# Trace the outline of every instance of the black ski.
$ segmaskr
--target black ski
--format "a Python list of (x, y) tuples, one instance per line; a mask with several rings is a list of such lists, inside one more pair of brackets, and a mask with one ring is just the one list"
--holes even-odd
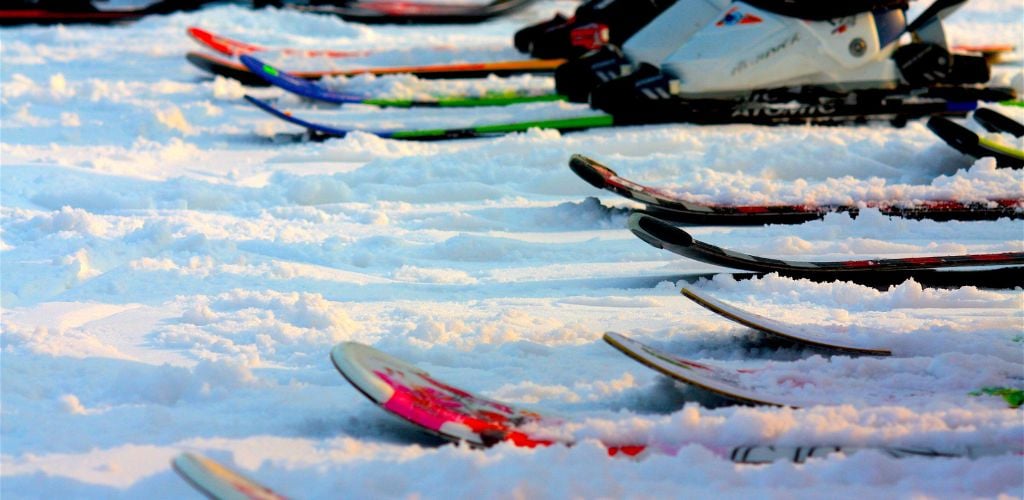
[(608, 167), (590, 158), (578, 154), (571, 157), (569, 166), (580, 177), (595, 187), (607, 190), (647, 205), (645, 211), (662, 219), (678, 223), (706, 225), (741, 225), (796, 224), (823, 218), (826, 214), (834, 212), (846, 213), (855, 218), (862, 208), (876, 208), (883, 214), (894, 217), (943, 221), (954, 220), (994, 220), (1005, 217), (1015, 219), (1024, 217), (1024, 199), (999, 199), (973, 203), (966, 203), (953, 200), (934, 200), (909, 204), (895, 203), (866, 203), (862, 205), (714, 205), (698, 203), (681, 198), (670, 192), (643, 185), (621, 177)]
[(838, 279), (850, 279), (854, 281), (870, 281), (875, 278), (908, 278), (930, 273), (953, 275), (961, 273), (939, 272), (940, 269), (984, 266), (998, 268), (973, 276), (975, 278), (993, 280), (977, 283), (990, 286), (1020, 286), (1023, 282), (1021, 276), (1024, 269), (1024, 252), (1007, 252), (991, 254), (976, 254), (888, 259), (866, 259), (843, 261), (787, 261), (756, 256), (718, 247), (695, 239), (685, 231), (664, 221), (648, 215), (635, 213), (629, 218), (628, 227), (640, 239), (651, 245), (697, 261), (729, 268), (766, 273), (776, 272), (784, 276)]
[[(936, 116), (930, 118), (927, 125), (935, 134), (950, 146), (964, 154), (975, 158), (994, 157), (998, 167), (1018, 169), (1024, 168), (1024, 151), (997, 142), (981, 136), (967, 128), (944, 117)], [(974, 114), (975, 120), (991, 132), (1005, 132), (1019, 137), (1024, 134), (1024, 126), (1009, 118), (989, 109), (979, 109)]]

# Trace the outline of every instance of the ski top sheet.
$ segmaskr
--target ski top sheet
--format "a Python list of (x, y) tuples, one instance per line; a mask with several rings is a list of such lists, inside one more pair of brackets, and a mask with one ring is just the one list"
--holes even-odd
[(581, 178), (596, 188), (608, 190), (629, 199), (645, 204), (652, 214), (669, 221), (689, 224), (730, 225), (796, 224), (823, 218), (827, 213), (844, 212), (856, 217), (862, 208), (874, 208), (888, 216), (914, 219), (949, 220), (995, 220), (1003, 217), (1014, 218), (1024, 217), (1024, 199), (999, 199), (968, 203), (950, 200), (938, 200), (907, 204), (896, 202), (866, 202), (855, 205), (720, 205), (702, 204), (687, 200), (667, 191), (643, 185), (621, 177), (612, 169), (586, 156), (575, 154), (570, 158), (569, 167)]
[(196, 489), (208, 497), (215, 500), (284, 500), (287, 498), (279, 494), (234, 470), (218, 462), (204, 456), (194, 453), (183, 453), (172, 459), (172, 467), (178, 474)]
[[(398, 74), (409, 74), (422, 78), (444, 79), (449, 78), (484, 78), (490, 75), (505, 76), (528, 74), (550, 74), (565, 60), (550, 60), (528, 59), (523, 60), (414, 66), (377, 67), (338, 69), (315, 71), (289, 72), (295, 77), (314, 80), (329, 76), (354, 76), (365, 74), (380, 76)], [(187, 60), (200, 69), (211, 74), (235, 79), (246, 85), (267, 86), (265, 78), (254, 74), (244, 65), (238, 62), (218, 56), (201, 52), (190, 52), (185, 55)]]
[(681, 290), (682, 295), (699, 305), (727, 319), (775, 337), (781, 338), (792, 342), (840, 352), (846, 354), (884, 356), (892, 355), (891, 349), (873, 345), (869, 345), (848, 341), (835, 335), (824, 334), (819, 330), (800, 325), (789, 324), (747, 311), (733, 305), (701, 293), (692, 288), (684, 286)]
[[(487, 447), (500, 443), (532, 448), (557, 444), (572, 445), (574, 441), (555, 430), (564, 424), (564, 420), (482, 397), (439, 380), (420, 368), (368, 346), (354, 342), (344, 342), (334, 347), (330, 355), (332, 362), (341, 375), (361, 393), (386, 411), (430, 433), (452, 441), (463, 442), (476, 447)], [(762, 445), (727, 448), (708, 448), (713, 452), (737, 463), (757, 464), (785, 460), (800, 462), (813, 457), (823, 457), (834, 452), (854, 453), (859, 447), (813, 446), (790, 447)], [(918, 456), (943, 456), (974, 457), (1003, 454), (1018, 450), (1011, 444), (1003, 447), (970, 447), (946, 450), (890, 447), (874, 448), (893, 457)], [(679, 447), (660, 447), (655, 443), (621, 445), (604, 443), (609, 455), (633, 457), (652, 449), (671, 454)], [(694, 377), (731, 393), (743, 389), (730, 381), (736, 374), (727, 370), (708, 367), (714, 374)], [(630, 342), (624, 336), (607, 334), (617, 342)], [(752, 401), (761, 401), (751, 393)]]
[(684, 230), (649, 215), (633, 213), (628, 220), (628, 227), (640, 239), (651, 245), (700, 262), (731, 268), (757, 272), (778, 272), (786, 274), (839, 276), (867, 272), (876, 273), (916, 271), (977, 266), (1012, 267), (1024, 266), (1024, 252), (1008, 252), (988, 254), (975, 254), (887, 259), (869, 259), (842, 261), (787, 261), (755, 256), (711, 245), (695, 239)]
[(951, 147), (964, 154), (976, 158), (991, 157), (995, 158), (998, 167), (1018, 169), (1024, 168), (1024, 151), (1006, 145), (981, 136), (965, 127), (944, 117), (936, 116), (930, 118), (927, 124), (928, 128)]
[(363, 57), (373, 54), (368, 50), (359, 51), (347, 50), (331, 50), (288, 48), (275, 48), (247, 43), (214, 33), (199, 27), (192, 26), (187, 28), (186, 33), (195, 41), (204, 47), (228, 56), (235, 57), (239, 55), (270, 51), (286, 56), (310, 58), (340, 58)]
[(296, 117), (290, 113), (278, 109), (266, 101), (247, 95), (245, 99), (265, 111), (283, 120), (305, 128), (316, 138), (333, 137), (344, 137), (350, 133), (358, 131), (372, 134), (384, 138), (425, 141), (498, 136), (514, 132), (521, 132), (534, 128), (559, 130), (564, 132), (612, 126), (613, 122), (610, 116), (589, 114), (578, 117), (509, 123), (477, 125), (458, 128), (436, 129), (411, 129), (381, 130), (363, 129), (352, 126), (319, 124)]
[(288, 7), (306, 12), (324, 13), (336, 15), (348, 21), (370, 24), (467, 24), (480, 22), (515, 12), (531, 4), (534, 0), (495, 0), (486, 4), (474, 4), (434, 3), (399, 0), (367, 0), (342, 3), (341, 5), (289, 5)]
[(241, 55), (240, 60), (252, 73), (261, 77), (269, 84), (305, 98), (335, 104), (365, 104), (383, 107), (463, 107), (500, 106), (525, 103), (559, 101), (565, 98), (553, 93), (541, 94), (522, 92), (512, 92), (490, 93), (475, 97), (471, 96), (441, 97), (428, 100), (374, 98), (367, 95), (335, 91), (317, 82), (292, 75), (249, 55)]

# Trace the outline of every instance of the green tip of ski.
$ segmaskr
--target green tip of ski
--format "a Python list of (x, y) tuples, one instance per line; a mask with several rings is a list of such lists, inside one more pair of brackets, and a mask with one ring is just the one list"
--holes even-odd
[(1001, 387), (988, 387), (969, 393), (969, 395), (974, 396), (989, 395), (1002, 397), (1011, 408), (1019, 408), (1024, 402), (1024, 390)]
[(468, 98), (446, 98), (438, 100), (438, 105), (442, 107), (462, 107), (485, 106), (499, 106), (515, 104), (539, 102), (547, 102), (564, 100), (563, 96), (556, 94), (534, 95), (513, 94), (493, 94), (487, 95), (477, 98), (472, 97)]
[(476, 97), (445, 97), (439, 98), (435, 101), (429, 101), (425, 103), (408, 99), (366, 99), (363, 104), (375, 105), (383, 107), (396, 107), (407, 108), (416, 105), (427, 104), (438, 107), (470, 107), (501, 106), (526, 103), (560, 101), (566, 98), (558, 94), (526, 95), (514, 93), (494, 93)]

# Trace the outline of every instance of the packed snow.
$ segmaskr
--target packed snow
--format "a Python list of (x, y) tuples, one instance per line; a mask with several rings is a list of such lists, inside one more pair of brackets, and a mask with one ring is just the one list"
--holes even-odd
[[(771, 275), (743, 280), (651, 247), (624, 229), (632, 202), (589, 186), (566, 167), (573, 152), (593, 157), (631, 179), (710, 203), (856, 203), (885, 200), (1024, 198), (1024, 172), (997, 169), (992, 159), (971, 160), (940, 142), (921, 122), (828, 128), (670, 125), (617, 128), (569, 134), (535, 130), (492, 139), (421, 143), (387, 140), (362, 132), (322, 143), (294, 142), (295, 129), (242, 101), (243, 93), (274, 99), (303, 116), (376, 128), (579, 114), (576, 104), (540, 103), (497, 109), (455, 110), (312, 106), (273, 88), (253, 89), (194, 70), (182, 56), (199, 48), (184, 33), (193, 25), (258, 45), (376, 51), (358, 65), (521, 58), (510, 46), (515, 29), (576, 7), (570, 0), (543, 1), (513, 16), (474, 26), (364, 26), (313, 14), (222, 6), (117, 25), (2, 28), (0, 266), (2, 313), (0, 494), (6, 498), (193, 498), (199, 495), (171, 471), (169, 460), (185, 450), (209, 455), (294, 498), (469, 497), (987, 497), (1024, 495), (1024, 415), (995, 396), (969, 394), (987, 386), (1024, 388), (1024, 291), (980, 288), (932, 289), (911, 280), (884, 290), (846, 282), (818, 283)], [(417, 365), (444, 381), (484, 396), (560, 415), (577, 445), (529, 449), (500, 445), (483, 451), (442, 442), (383, 412), (341, 378), (327, 357), (333, 344), (359, 341)], [(1024, 221), (938, 222), (892, 219), (866, 209), (855, 220), (841, 213), (798, 226), (686, 228), (703, 241), (757, 255), (809, 260), (1024, 251)], [(687, 359), (750, 371), (743, 379), (769, 397), (822, 403), (800, 409), (733, 406), (669, 379), (625, 357), (601, 339), (612, 330)], [(678, 293), (683, 284), (752, 312), (894, 351), (889, 358), (831, 356), (816, 349), (762, 342), (757, 334), (693, 304)], [(1018, 45), (992, 78), (1024, 92), (1024, 4), (999, 0), (974, 0), (947, 22), (954, 43)], [(992, 447), (1019, 451), (980, 458), (894, 458), (872, 449), (794, 464), (736, 465), (720, 454), (733, 446), (756, 445), (877, 447)], [(397, 98), (516, 89), (551, 90), (550, 77), (451, 82), (363, 76), (329, 80), (332, 86)], [(609, 458), (601, 443), (657, 442), (657, 450), (635, 459)], [(271, 51), (267, 59), (288, 70), (340, 61), (291, 61)], [(1024, 109), (993, 105), (999, 111), (1024, 121)]]

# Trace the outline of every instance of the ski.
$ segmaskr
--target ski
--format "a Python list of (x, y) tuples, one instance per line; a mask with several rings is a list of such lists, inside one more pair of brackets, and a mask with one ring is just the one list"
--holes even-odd
[(826, 335), (817, 330), (799, 325), (792, 325), (750, 312), (725, 302), (703, 294), (692, 288), (684, 286), (681, 290), (682, 295), (699, 305), (727, 319), (753, 329), (788, 341), (847, 354), (862, 355), (887, 356), (892, 354), (891, 349), (880, 346), (867, 345), (849, 341), (843, 342), (840, 335)]
[(980, 54), (990, 64), (1001, 64), (1006, 55), (1013, 53), (1016, 47), (1010, 44), (983, 44), (981, 45), (954, 45), (953, 50), (958, 52), (973, 53)]
[(777, 272), (789, 275), (820, 275), (839, 277), (864, 273), (897, 273), (926, 271), (947, 268), (974, 267), (978, 266), (1003, 267), (1019, 271), (1024, 264), (1024, 252), (1008, 252), (988, 254), (975, 254), (887, 259), (869, 259), (827, 262), (789, 261), (754, 256), (708, 244), (695, 239), (684, 230), (649, 215), (635, 213), (630, 216), (628, 223), (629, 229), (642, 240), (651, 245), (697, 261), (719, 266), (757, 272)]
[(353, 126), (319, 124), (296, 117), (289, 113), (278, 109), (268, 102), (246, 95), (245, 99), (265, 111), (281, 119), (307, 129), (314, 140), (333, 137), (344, 137), (350, 133), (358, 131), (372, 134), (384, 138), (422, 141), (489, 137), (524, 131), (534, 128), (559, 130), (565, 132), (612, 126), (613, 122), (608, 115), (596, 115), (591, 112), (583, 116), (568, 118), (480, 125), (457, 128), (437, 129), (412, 129), (380, 130), (364, 129)]
[(366, 397), (387, 411), (430, 433), (452, 441), (463, 441), (474, 447), (486, 447), (502, 442), (530, 448), (551, 445), (556, 438), (544, 434), (544, 428), (550, 429), (560, 427), (564, 421), (531, 410), (519, 408), (481, 397), (440, 381), (417, 367), (365, 345), (353, 342), (345, 342), (334, 347), (330, 354), (331, 361), (342, 376)]
[(496, 0), (483, 4), (434, 3), (398, 0), (367, 0), (341, 3), (337, 5), (288, 5), (289, 8), (301, 11), (336, 15), (347, 21), (368, 24), (468, 24), (477, 23), (513, 13), (531, 4), (534, 0)]
[[(384, 410), (431, 434), (456, 442), (463, 442), (473, 447), (488, 447), (501, 443), (531, 448), (558, 444), (572, 446), (575, 442), (559, 430), (566, 422), (562, 419), (485, 398), (442, 381), (414, 365), (362, 344), (354, 342), (345, 342), (334, 346), (330, 355), (332, 362), (341, 375), (358, 391)], [(736, 463), (755, 464), (785, 460), (800, 462), (813, 457), (823, 457), (835, 452), (854, 453), (860, 448), (829, 446), (810, 446), (792, 447), (755, 445), (709, 450)], [(950, 450), (885, 447), (875, 449), (895, 457), (916, 456), (943, 456), (974, 457), (1001, 454), (1017, 451), (1012, 444), (1005, 447), (966, 447)], [(609, 456), (633, 457), (653, 451), (671, 454), (675, 449), (654, 443), (630, 444), (604, 443)], [(722, 370), (724, 378), (728, 378), (728, 371)]]
[(766, 398), (755, 389), (742, 384), (739, 375), (743, 373), (752, 373), (752, 370), (732, 370), (705, 363), (700, 363), (671, 355), (617, 333), (609, 332), (602, 337), (608, 344), (634, 360), (675, 380), (696, 387), (741, 404), (760, 406), (787, 406), (795, 408), (820, 404), (828, 404), (828, 402), (806, 401), (784, 398)]
[(234, 57), (245, 54), (251, 54), (261, 52), (274, 52), (286, 56), (312, 58), (339, 58), (362, 57), (371, 55), (372, 51), (366, 50), (360, 51), (338, 50), (305, 49), (295, 48), (274, 48), (251, 44), (220, 35), (198, 27), (192, 26), (187, 28), (186, 33), (195, 41), (204, 47), (224, 55)]
[(1024, 125), (989, 108), (978, 108), (973, 115), (973, 119), (988, 131), (995, 133), (1007, 133), (1018, 138), (1024, 137)]
[(645, 211), (665, 220), (684, 224), (727, 225), (797, 224), (822, 218), (829, 213), (840, 212), (856, 217), (862, 209), (873, 208), (888, 216), (912, 219), (949, 220), (993, 220), (1005, 217), (1014, 219), (1024, 217), (1024, 199), (997, 199), (980, 202), (961, 202), (953, 200), (938, 200), (910, 203), (872, 201), (849, 205), (722, 205), (702, 204), (687, 200), (665, 190), (647, 186), (621, 177), (612, 169), (586, 156), (575, 154), (570, 158), (569, 167), (581, 178), (596, 188), (606, 190), (646, 205)]
[(463, 96), (443, 97), (427, 100), (375, 98), (367, 95), (341, 92), (332, 90), (317, 82), (301, 78), (280, 70), (249, 55), (241, 55), (240, 60), (252, 73), (261, 77), (269, 84), (308, 99), (335, 104), (365, 104), (383, 107), (464, 107), (497, 106), (526, 103), (560, 101), (563, 97), (553, 93), (541, 94), (522, 92), (504, 92), (490, 93), (478, 96)]
[(172, 467), (178, 474), (197, 490), (213, 500), (237, 500), (241, 499), (260, 500), (285, 500), (285, 497), (230, 468), (218, 462), (204, 456), (194, 453), (183, 453), (172, 459)]
[[(385, 137), (416, 140), (432, 140), (477, 137), (523, 131), (532, 128), (540, 128), (573, 131), (601, 127), (677, 123), (717, 124), (726, 123), (746, 123), (763, 125), (808, 124), (812, 123), (825, 124), (860, 122), (868, 120), (886, 120), (898, 122), (938, 114), (963, 114), (977, 105), (976, 101), (966, 102), (946, 102), (927, 99), (923, 102), (888, 103), (882, 108), (855, 110), (856, 106), (818, 107), (795, 112), (792, 106), (776, 103), (775, 109), (782, 110), (781, 113), (765, 112), (766, 107), (758, 105), (751, 109), (746, 103), (730, 102), (732, 107), (719, 107), (723, 102), (709, 108), (701, 106), (688, 115), (646, 121), (641, 117), (617, 117), (605, 114), (595, 114), (592, 110), (578, 117), (566, 119), (512, 122), (470, 127), (439, 128), (426, 130), (400, 129), (368, 132)], [(356, 128), (318, 123), (296, 117), (289, 112), (278, 109), (268, 102), (248, 95), (244, 98), (269, 113), (291, 123), (302, 126), (313, 132), (315, 137), (343, 137)], [(254, 74), (246, 70), (247, 75)]]
[[(667, 353), (618, 333), (608, 332), (602, 337), (608, 344), (634, 360), (672, 379), (740, 404), (759, 406), (778, 406), (796, 408), (840, 404), (840, 401), (810, 397), (783, 395), (767, 396), (764, 391), (753, 385), (746, 383), (744, 379), (751, 379), (764, 369), (731, 369), (704, 362), (690, 360)], [(1013, 406), (1020, 391), (1006, 388), (991, 388), (969, 393), (973, 396), (992, 395), (1002, 397), (1009, 408)], [(800, 393), (799, 388), (802, 384), (798, 382), (793, 382), (797, 387), (794, 392)], [(887, 395), (881, 398), (887, 401)]]
[[(376, 75), (409, 74), (422, 78), (483, 78), (490, 75), (507, 76), (526, 74), (544, 74), (553, 72), (558, 65), (562, 64), (563, 60), (551, 60), (530, 59), (524, 60), (477, 63), (443, 64), (437, 65), (339, 69), (315, 71), (290, 71), (293, 76), (305, 79), (318, 79), (330, 76), (354, 76), (364, 74)], [(260, 76), (253, 74), (244, 64), (218, 56), (201, 52), (190, 52), (185, 55), (187, 60), (199, 69), (211, 74), (235, 79), (246, 85), (259, 86), (268, 86), (266, 80)]]
[(121, 8), (99, 9), (91, 2), (67, 2), (69, 5), (58, 7), (49, 5), (57, 2), (50, 2), (41, 6), (39, 2), (28, 0), (13, 0), (0, 7), (0, 26), (8, 26), (32, 24), (48, 25), (53, 24), (106, 24), (136, 20), (149, 15), (194, 10), (213, 0), (162, 0), (140, 8)]
[[(991, 157), (995, 158), (997, 167), (1019, 169), (1024, 167), (1024, 151), (1017, 149), (982, 136), (961, 125), (941, 116), (936, 116), (929, 119), (927, 123), (928, 128), (951, 147), (964, 154), (976, 158)], [(981, 124), (990, 130), (1011, 132), (1017, 129), (1012, 126), (1023, 127), (1019, 123), (989, 110), (989, 113), (982, 113)]]

